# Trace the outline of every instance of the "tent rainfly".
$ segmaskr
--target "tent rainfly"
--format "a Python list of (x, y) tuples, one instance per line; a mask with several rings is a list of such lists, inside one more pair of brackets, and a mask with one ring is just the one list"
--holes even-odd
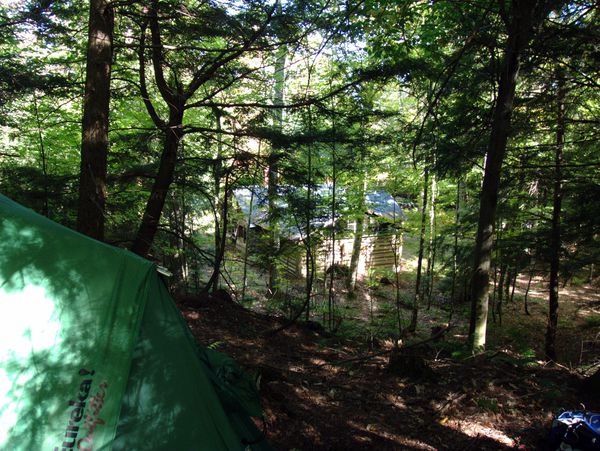
[(231, 358), (197, 345), (152, 263), (130, 253), (86, 237), (53, 222), (0, 195), (0, 431), (0, 450), (38, 450), (261, 450), (270, 448), (250, 418), (262, 414), (254, 382), (247, 378)]

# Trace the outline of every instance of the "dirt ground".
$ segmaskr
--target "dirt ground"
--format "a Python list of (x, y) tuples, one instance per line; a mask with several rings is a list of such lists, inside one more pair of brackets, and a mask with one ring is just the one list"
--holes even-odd
[[(271, 444), (278, 450), (355, 450), (362, 449), (393, 450), (469, 450), (544, 449), (544, 440), (554, 415), (562, 408), (600, 410), (600, 400), (582, 389), (582, 377), (564, 365), (548, 365), (514, 352), (515, 343), (505, 338), (498, 327), (491, 327), (492, 350), (476, 357), (452, 358), (445, 343), (429, 343), (408, 354), (424, 364), (424, 370), (415, 374), (394, 374), (387, 369), (389, 353), (367, 359), (360, 359), (370, 352), (363, 343), (340, 340), (318, 331), (310, 324), (295, 325), (274, 336), (266, 336), (262, 333), (281, 324), (279, 319), (249, 311), (230, 300), (219, 298), (197, 299), (188, 297), (179, 306), (201, 344), (216, 344), (218, 349), (233, 356), (250, 372), (260, 375), (260, 389), (265, 415), (266, 433)], [(544, 333), (538, 323), (543, 316), (543, 305), (534, 297), (530, 306), (533, 314), (529, 317), (520, 313), (521, 304), (510, 305), (505, 309), (503, 330), (521, 330), (524, 342)], [(583, 307), (569, 310), (575, 316), (584, 308), (595, 308), (596, 298), (584, 300)], [(447, 341), (459, 339), (449, 331)], [(370, 353), (387, 351), (383, 345)]]

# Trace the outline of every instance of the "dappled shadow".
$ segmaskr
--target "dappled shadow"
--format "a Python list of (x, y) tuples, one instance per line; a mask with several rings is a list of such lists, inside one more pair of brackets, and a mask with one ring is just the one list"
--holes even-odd
[[(244, 449), (243, 441), (253, 442), (260, 438), (260, 434), (249, 420), (248, 414), (233, 397), (225, 397), (226, 393), (217, 393), (216, 389), (223, 381), (215, 379), (210, 357), (197, 347), (175, 306), (166, 292), (164, 285), (157, 278), (150, 286), (148, 304), (140, 331), (140, 340), (135, 347), (129, 383), (123, 403), (120, 422), (112, 450), (147, 449), (157, 450), (202, 449), (210, 450), (221, 449)], [(225, 409), (223, 401), (228, 401)]]
[(196, 336), (203, 342), (216, 343), (250, 369), (261, 374), (261, 393), (266, 412), (268, 437), (277, 449), (435, 449), (508, 450), (523, 445), (530, 449), (539, 449), (548, 432), (553, 415), (561, 408), (576, 408), (584, 401), (588, 409), (598, 409), (600, 405), (578, 390), (580, 378), (559, 367), (545, 367), (511, 352), (491, 352), (462, 362), (449, 358), (449, 352), (431, 350), (423, 355), (432, 369), (432, 376), (422, 379), (395, 376), (386, 370), (387, 358), (383, 357), (333, 366), (327, 364), (367, 353), (358, 342), (321, 335), (302, 325), (294, 326), (273, 337), (266, 338), (259, 333), (275, 327), (280, 320), (250, 312), (230, 301), (214, 299), (202, 299), (182, 305), (183, 312)]
[(198, 348), (152, 264), (128, 252), (94, 241), (50, 221), (0, 196), (0, 327), (4, 336), (0, 346), (0, 449), (30, 450), (53, 449), (207, 449), (245, 449), (243, 440), (259, 442), (251, 449), (269, 449), (247, 414), (259, 414), (259, 406), (253, 410), (251, 392), (245, 403), (237, 400), (241, 392), (233, 370), (228, 373), (229, 378), (218, 378), (212, 371), (225, 359)]
[[(395, 378), (376, 365), (365, 368), (315, 369), (310, 367), (284, 382), (278, 381), (266, 384), (264, 395), (268, 405), (280, 411), (273, 419), (274, 430), (290, 430), (290, 424), (294, 424), (295, 439), (279, 435), (278, 439), (273, 438), (275, 444), (308, 449), (339, 450), (346, 449), (385, 449), (428, 450), (447, 449), (507, 450), (512, 448), (512, 443), (503, 442), (503, 434), (490, 428), (474, 431), (470, 436), (459, 427), (440, 424), (441, 417), (435, 401), (442, 394), (431, 389), (434, 382)], [(424, 392), (416, 395), (414, 391), (415, 385)], [(360, 376), (349, 372), (362, 372)]]
[(0, 196), (0, 326), (2, 330), (0, 355), (0, 449), (50, 449), (90, 435), (90, 424), (85, 425), (85, 416), (90, 410), (90, 400), (102, 390), (101, 383), (107, 384), (101, 410), (103, 424), (91, 432), (97, 445), (108, 442), (116, 421), (129, 367), (129, 355), (143, 306), (135, 302), (141, 293), (151, 264), (131, 263), (131, 257), (124, 252), (82, 236)]

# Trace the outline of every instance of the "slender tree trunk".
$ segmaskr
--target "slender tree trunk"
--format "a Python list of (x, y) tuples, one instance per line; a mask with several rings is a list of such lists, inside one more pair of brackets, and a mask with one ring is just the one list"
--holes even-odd
[[(310, 320), (310, 304), (312, 296), (314, 280), (316, 272), (315, 251), (312, 245), (312, 236), (311, 227), (312, 215), (309, 207), (307, 208), (305, 220), (306, 230), (305, 236), (306, 242), (306, 287), (304, 304), (289, 321), (278, 327), (267, 332), (266, 335), (271, 336), (285, 329), (293, 324), (299, 319), (303, 312), (306, 312), (306, 320)], [(312, 146), (310, 143), (307, 148), (308, 150), (308, 160), (307, 169), (308, 173), (307, 182), (307, 205), (310, 206), (312, 202), (312, 173), (313, 169), (312, 158)], [(312, 114), (310, 106), (308, 108), (308, 126), (309, 132), (312, 132)]]
[[(307, 192), (306, 197), (307, 205), (305, 221), (305, 237), (306, 241), (305, 245), (306, 251), (305, 259), (306, 257), (305, 268), (306, 274), (305, 299), (306, 321), (310, 321), (310, 302), (312, 297), (312, 293), (315, 271), (315, 258), (313, 253), (311, 221), (312, 221), (312, 178), (312, 145), (309, 143), (307, 150)], [(308, 123), (309, 133), (312, 133), (312, 113), (309, 105), (308, 110)]]
[(504, 298), (505, 302), (509, 302), (510, 293), (510, 289), (513, 277), (514, 269), (509, 263), (507, 266), (507, 273), (505, 278), (504, 293)]
[[(310, 302), (312, 295), (312, 288), (314, 279), (315, 265), (312, 249), (312, 240), (311, 225), (310, 223), (312, 218), (309, 211), (307, 210), (305, 226), (306, 230), (305, 235), (306, 242), (305, 247), (306, 250), (305, 255), (305, 270), (306, 274), (305, 289), (306, 321), (310, 321)], [(310, 175), (309, 177), (309, 183), (307, 189), (307, 202), (310, 206), (311, 198), (311, 193), (312, 189), (310, 185)], [(309, 162), (309, 168), (311, 165)]]
[(506, 150), (521, 55), (529, 41), (531, 29), (534, 24), (534, 12), (538, 2), (522, 0), (514, 0), (512, 7), (508, 36), (501, 73), (498, 94), (496, 102), (481, 191), (478, 227), (474, 253), (474, 268), (471, 289), (471, 300), (474, 304), (475, 318), (471, 340), (473, 349), (485, 349), (487, 322), (491, 255), (493, 242), (495, 219), (501, 170)]
[(418, 257), (415, 292), (411, 320), (408, 329), (411, 332), (415, 332), (417, 325), (419, 307), (421, 303), (423, 293), (421, 288), (422, 268), (426, 227), (429, 178), (429, 169), (426, 165), (424, 172), (424, 184), (422, 200), (420, 237)]
[(354, 235), (353, 245), (350, 263), (347, 286), (350, 291), (354, 291), (356, 287), (358, 268), (361, 252), (362, 240), (364, 232), (365, 214), (365, 204), (364, 200), (366, 188), (366, 174), (363, 173), (363, 183), (359, 184), (359, 202), (358, 207), (359, 213), (355, 216), (356, 224)]
[[(394, 233), (392, 245), (393, 243), (394, 262), (395, 284), (396, 306), (396, 317), (398, 332), (398, 339), (400, 339), (402, 332), (401, 302), (400, 280), (401, 262), (403, 250), (403, 234), (402, 230), (396, 230), (396, 235)], [(396, 217), (394, 213), (394, 225), (396, 222)]]
[(219, 288), (216, 284), (219, 279), (221, 268), (221, 263), (223, 262), (225, 254), (228, 216), (228, 212), (230, 189), (229, 179), (230, 173), (228, 172), (225, 177), (222, 217), (222, 222), (220, 242), (220, 247), (215, 256), (215, 260), (213, 272), (204, 290), (207, 291), (215, 291)]
[[(336, 206), (337, 173), (336, 154), (336, 145), (334, 141), (332, 149), (332, 166), (333, 170), (332, 179), (332, 193), (331, 216), (331, 241), (332, 247), (330, 273), (330, 280), (328, 294), (328, 321), (329, 331), (333, 330), (335, 301), (335, 287), (334, 285), (336, 269), (335, 265), (336, 261), (335, 257), (336, 235), (336, 213), (337, 215)], [(335, 134), (335, 121), (333, 127)]]
[(247, 273), (249, 250), (249, 243), (251, 224), (251, 220), (253, 212), (254, 202), (254, 191), (251, 191), (251, 195), (249, 205), (249, 211), (247, 220), (246, 224), (245, 243), (244, 253), (243, 260), (243, 265), (242, 288), (241, 296), (242, 302), (245, 298), (247, 279)]
[(499, 324), (502, 325), (502, 311), (504, 296), (504, 287), (506, 278), (507, 268), (506, 264), (500, 267), (500, 275), (497, 290), (497, 299), (495, 309), (498, 319)]
[(159, 165), (159, 167), (145, 210), (140, 227), (132, 247), (132, 251), (143, 257), (147, 256), (149, 252), (157, 230), (167, 194), (173, 180), (176, 164), (178, 147), (183, 134), (181, 126), (183, 114), (183, 103), (177, 107), (171, 107), (169, 125), (165, 133), (165, 137), (164, 146)]
[(113, 45), (114, 13), (112, 3), (106, 0), (90, 0), (87, 58), (82, 127), (82, 137), (77, 226), (78, 231), (99, 240), (104, 240), (104, 231), (106, 194), (107, 158), (109, 146), (108, 138), (110, 87)]
[(183, 252), (183, 237), (185, 234), (184, 228), (181, 223), (184, 217), (183, 213), (185, 206), (177, 191), (172, 191), (169, 196), (168, 204), (166, 208), (167, 212), (167, 219), (169, 224), (169, 228), (174, 233), (169, 233), (168, 237), (169, 247), (176, 251), (163, 254), (163, 265), (171, 271), (173, 275), (169, 281), (173, 288), (176, 284), (184, 281)]
[[(247, 281), (247, 272), (251, 229), (253, 209), (254, 207), (254, 192), (252, 189), (250, 199), (248, 216), (246, 225), (245, 244), (243, 263), (242, 295), (241, 296), (242, 302), (245, 298), (246, 289)], [(253, 179), (255, 182), (258, 175), (260, 167), (259, 165), (261, 154), (262, 141), (259, 141), (257, 154), (256, 161), (256, 170)]]
[[(184, 173), (182, 180), (182, 186), (180, 190), (180, 197), (179, 201), (181, 206), (179, 218), (179, 223), (178, 227), (179, 231), (178, 235), (179, 252), (180, 256), (178, 260), (180, 267), (180, 271), (182, 278), (184, 290), (187, 290), (189, 279), (189, 270), (186, 249), (186, 244), (184, 238), (186, 231), (187, 212), (186, 207), (187, 203), (185, 186), (186, 178)], [(181, 146), (182, 157), (185, 158), (184, 147), (184, 142), (182, 139)]]
[(517, 267), (513, 268), (513, 272), (511, 282), (511, 291), (509, 301), (512, 304), (514, 301), (514, 296), (517, 280), (518, 274)]
[(269, 212), (269, 243), (268, 284), (269, 291), (272, 296), (275, 296), (278, 290), (279, 282), (279, 277), (277, 265), (277, 259), (280, 247), (279, 224), (279, 215), (277, 211), (278, 162), (277, 161), (278, 158), (271, 154), (268, 158), (268, 185), (267, 192)]
[(214, 282), (214, 290), (218, 289), (219, 285), (219, 278), (220, 262), (217, 262), (217, 256), (222, 246), (221, 239), (222, 216), (221, 215), (222, 211), (221, 207), (223, 204), (220, 191), (223, 168), (222, 160), (223, 152), (222, 146), (223, 146), (222, 136), (221, 111), (217, 108), (213, 108), (213, 112), (215, 120), (217, 135), (217, 152), (213, 164), (213, 198), (214, 224), (214, 252), (215, 258), (213, 270), (216, 274), (216, 278)]
[(451, 303), (451, 308), (449, 316), (449, 322), (453, 316), (455, 304), (457, 300), (456, 297), (457, 268), (458, 251), (458, 241), (460, 226), (460, 207), (461, 185), (461, 181), (459, 178), (457, 185), (455, 213), (454, 242), (453, 249), (452, 272), (452, 281), (450, 301)]
[[(271, 254), (269, 260), (269, 275), (268, 284), (270, 292), (275, 295), (279, 287), (279, 277), (277, 263), (277, 258), (280, 248), (279, 219), (276, 213), (277, 207), (277, 196), (279, 163), (281, 150), (279, 142), (273, 142), (271, 152), (268, 159), (268, 201), (270, 216), (270, 250)], [(287, 51), (287, 46), (283, 45), (278, 48), (275, 57), (274, 80), (273, 101), (274, 105), (283, 105), (284, 96), (285, 74), (285, 67)], [(277, 108), (273, 110), (273, 119), (275, 128), (281, 133), (283, 133), (283, 108)], [(279, 12), (281, 15), (281, 5), (279, 2), (278, 7)]]
[(48, 184), (47, 161), (43, 136), (42, 127), (39, 111), (37, 99), (37, 95), (34, 91), (33, 96), (34, 111), (36, 122), (38, 139), (39, 143), (40, 150), (41, 166), (43, 179), (43, 183), (44, 197), (42, 214), (47, 217), (49, 217), (49, 193)]
[(498, 276), (498, 261), (496, 257), (496, 263), (495, 261), (493, 273), (494, 274), (493, 278), (492, 297), (491, 301), (492, 309), (491, 308), (492, 315), (492, 319), (495, 324), (496, 320), (496, 312), (497, 298)]
[(533, 268), (532, 268), (530, 272), (527, 285), (524, 296), (524, 308), (526, 315), (530, 316), (530, 313), (528, 309), (528, 296), (530, 289), (530, 288), (534, 273)]
[(553, 360), (557, 359), (555, 343), (558, 319), (559, 293), (559, 280), (561, 237), (561, 225), (562, 183), (562, 169), (565, 131), (565, 100), (566, 92), (563, 72), (558, 69), (557, 74), (558, 91), (557, 92), (557, 125), (555, 153), (555, 168), (553, 202), (552, 222), (550, 242), (550, 270), (549, 293), (549, 309), (545, 343), (545, 352), (546, 358)]
[(435, 210), (436, 194), (436, 179), (435, 175), (432, 175), (431, 180), (431, 194), (429, 226), (429, 241), (428, 246), (427, 273), (427, 310), (431, 309), (432, 294), (434, 278), (435, 252), (436, 254), (435, 244), (436, 214)]

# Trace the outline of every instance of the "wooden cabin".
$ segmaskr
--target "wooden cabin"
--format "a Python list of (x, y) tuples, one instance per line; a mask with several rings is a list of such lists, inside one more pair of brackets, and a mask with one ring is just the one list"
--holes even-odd
[[(360, 241), (356, 237), (358, 220), (350, 221), (341, 214), (332, 221), (331, 217), (327, 217), (327, 195), (330, 188), (326, 185), (320, 185), (314, 192), (321, 197), (325, 208), (315, 212), (315, 217), (311, 224), (311, 229), (322, 237), (317, 253), (316, 270), (321, 274), (327, 272), (332, 265), (350, 268), (354, 245), (359, 244), (360, 250), (356, 267), (356, 279), (361, 280), (373, 273), (399, 270), (402, 247), (401, 226), (405, 216), (400, 206), (390, 194), (383, 191), (366, 191), (364, 200), (363, 229)], [(249, 245), (248, 252), (260, 252), (260, 247), (264, 245), (270, 227), (266, 191), (265, 187), (251, 187), (234, 190), (234, 196), (237, 207), (237, 217), (232, 235), (237, 247), (243, 251)], [(279, 225), (280, 246), (284, 249), (281, 260), (287, 275), (291, 277), (305, 277), (305, 257), (301, 244), (303, 233), (296, 224), (300, 221), (282, 221)], [(345, 189), (341, 188), (335, 194), (341, 206), (344, 201)], [(287, 204), (283, 199), (277, 207), (283, 210), (288, 210)], [(335, 246), (333, 244), (331, 229), (336, 226)]]

